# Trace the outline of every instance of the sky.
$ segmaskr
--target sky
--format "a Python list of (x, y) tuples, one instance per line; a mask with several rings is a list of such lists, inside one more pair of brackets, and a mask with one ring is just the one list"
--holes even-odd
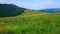
[(60, 8), (60, 0), (0, 0), (0, 4), (14, 4), (20, 7), (27, 8), (28, 9), (32, 9), (37, 10), (41, 9), (54, 8)]

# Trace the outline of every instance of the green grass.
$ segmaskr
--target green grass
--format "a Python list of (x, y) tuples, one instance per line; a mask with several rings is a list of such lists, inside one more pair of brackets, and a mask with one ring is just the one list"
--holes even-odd
[[(39, 12), (29, 12), (28, 11), (22, 14), (23, 14), (16, 17), (5, 17), (5, 18), (0, 18), (0, 34), (60, 34), (60, 14), (49, 14), (49, 13), (46, 13), (44, 14), (44, 13), (39, 13)], [(30, 16), (28, 17), (28, 15), (36, 15), (36, 16)], [(41, 15), (36, 15), (36, 14), (41, 14)], [(26, 17), (24, 17), (25, 15)], [(43, 15), (42, 15), (43, 14)]]

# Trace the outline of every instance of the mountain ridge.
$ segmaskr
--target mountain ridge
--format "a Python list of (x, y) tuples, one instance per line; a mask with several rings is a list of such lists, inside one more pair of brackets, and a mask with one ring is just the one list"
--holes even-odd
[(45, 12), (52, 13), (56, 13), (60, 12), (60, 8), (51, 8), (49, 9), (45, 9), (39, 10), (37, 11)]

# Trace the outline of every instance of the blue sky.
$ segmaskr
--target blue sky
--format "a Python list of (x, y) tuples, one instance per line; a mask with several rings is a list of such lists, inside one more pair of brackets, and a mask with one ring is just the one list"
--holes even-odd
[(17, 6), (26, 8), (31, 9), (37, 10), (41, 9), (54, 8), (60, 8), (60, 0), (0, 0), (0, 3), (3, 4), (16, 4)]

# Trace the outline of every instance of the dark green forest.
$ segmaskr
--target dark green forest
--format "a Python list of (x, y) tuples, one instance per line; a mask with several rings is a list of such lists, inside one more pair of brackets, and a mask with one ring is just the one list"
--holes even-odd
[(4, 17), (15, 16), (19, 15), (24, 12), (25, 9), (23, 8), (17, 7), (15, 4), (13, 7), (13, 4), (0, 4), (0, 17)]

